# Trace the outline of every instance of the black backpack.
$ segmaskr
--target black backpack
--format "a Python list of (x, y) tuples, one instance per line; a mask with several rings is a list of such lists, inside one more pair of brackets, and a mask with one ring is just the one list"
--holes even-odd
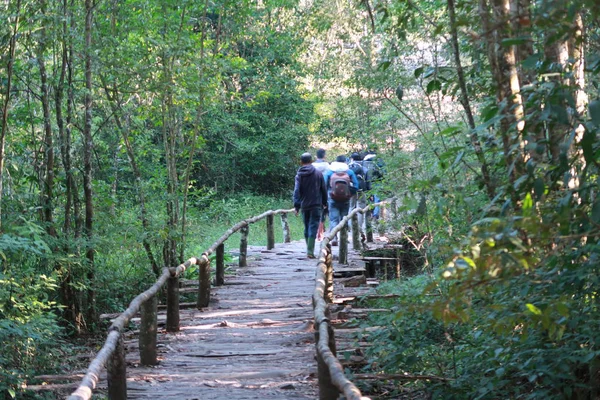
[(349, 201), (352, 195), (351, 190), (351, 180), (347, 172), (344, 171), (340, 172), (335, 172), (331, 175), (330, 180), (330, 191), (329, 195), (331, 199), (337, 202), (344, 202)]
[(366, 173), (363, 167), (360, 162), (354, 161), (353, 162), (349, 164), (349, 169), (353, 171), (357, 178), (359, 184), (358, 189), (359, 191), (363, 191), (371, 189), (368, 187)]

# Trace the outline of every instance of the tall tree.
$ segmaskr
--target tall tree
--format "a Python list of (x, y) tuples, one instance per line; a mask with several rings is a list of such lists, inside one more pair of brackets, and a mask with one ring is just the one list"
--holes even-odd
[(19, 31), (19, 27), (21, 14), (21, 0), (17, 0), (15, 6), (12, 29), (10, 33), (9, 41), (8, 56), (6, 60), (7, 65), (6, 70), (6, 89), (4, 95), (4, 100), (2, 106), (2, 120), (0, 128), (0, 232), (2, 229), (2, 206), (4, 182), (5, 150), (6, 139), (8, 128), (9, 108), (12, 91), (13, 69), (15, 60), (15, 56), (17, 37)]
[(87, 323), (91, 324), (95, 323), (97, 319), (96, 304), (96, 298), (94, 284), (95, 279), (94, 262), (95, 249), (94, 248), (94, 234), (93, 230), (94, 222), (93, 193), (93, 169), (92, 162), (93, 140), (92, 134), (93, 88), (92, 59), (92, 34), (95, 4), (93, 0), (85, 0), (85, 18), (84, 39), (85, 43), (84, 56), (85, 72), (84, 70), (85, 82), (84, 107), (83, 148), (85, 215), (85, 235), (87, 240), (85, 253), (88, 265), (87, 266), (88, 270), (87, 277), (88, 282), (86, 315)]

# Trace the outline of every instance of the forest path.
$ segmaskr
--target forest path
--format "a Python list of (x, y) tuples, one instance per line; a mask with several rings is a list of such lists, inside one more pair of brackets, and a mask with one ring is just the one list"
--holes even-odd
[(314, 399), (318, 397), (313, 322), (312, 296), (317, 261), (306, 257), (304, 240), (277, 245), (275, 249), (267, 250), (263, 247), (248, 246), (248, 267), (230, 267), (223, 286), (212, 288), (210, 306), (204, 310), (190, 309), (181, 310), (181, 330), (177, 333), (166, 333), (164, 329), (165, 313), (159, 313), (158, 351), (159, 365), (152, 367), (139, 366), (137, 334), (126, 338), (128, 399)]

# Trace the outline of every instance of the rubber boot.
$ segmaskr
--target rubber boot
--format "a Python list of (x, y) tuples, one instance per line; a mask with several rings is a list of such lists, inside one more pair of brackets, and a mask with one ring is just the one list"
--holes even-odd
[(315, 242), (315, 238), (310, 237), (310, 238), (307, 239), (307, 254), (308, 258), (315, 258), (314, 252)]

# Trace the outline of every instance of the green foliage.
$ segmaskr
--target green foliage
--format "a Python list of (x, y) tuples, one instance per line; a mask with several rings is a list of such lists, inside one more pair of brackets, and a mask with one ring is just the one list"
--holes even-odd
[(43, 273), (36, 271), (35, 264), (45, 257), (49, 250), (47, 243), (43, 240), (41, 229), (34, 224), (23, 220), (23, 225), (14, 227), (13, 232), (0, 235), (0, 253), (2, 257), (2, 268), (0, 272), (0, 394), (6, 398), (21, 397), (22, 385), (34, 374), (43, 371), (52, 371), (59, 365), (62, 349), (56, 345), (62, 336), (62, 329), (58, 326), (56, 313), (58, 306), (54, 300), (57, 283), (55, 274), (51, 272)]

